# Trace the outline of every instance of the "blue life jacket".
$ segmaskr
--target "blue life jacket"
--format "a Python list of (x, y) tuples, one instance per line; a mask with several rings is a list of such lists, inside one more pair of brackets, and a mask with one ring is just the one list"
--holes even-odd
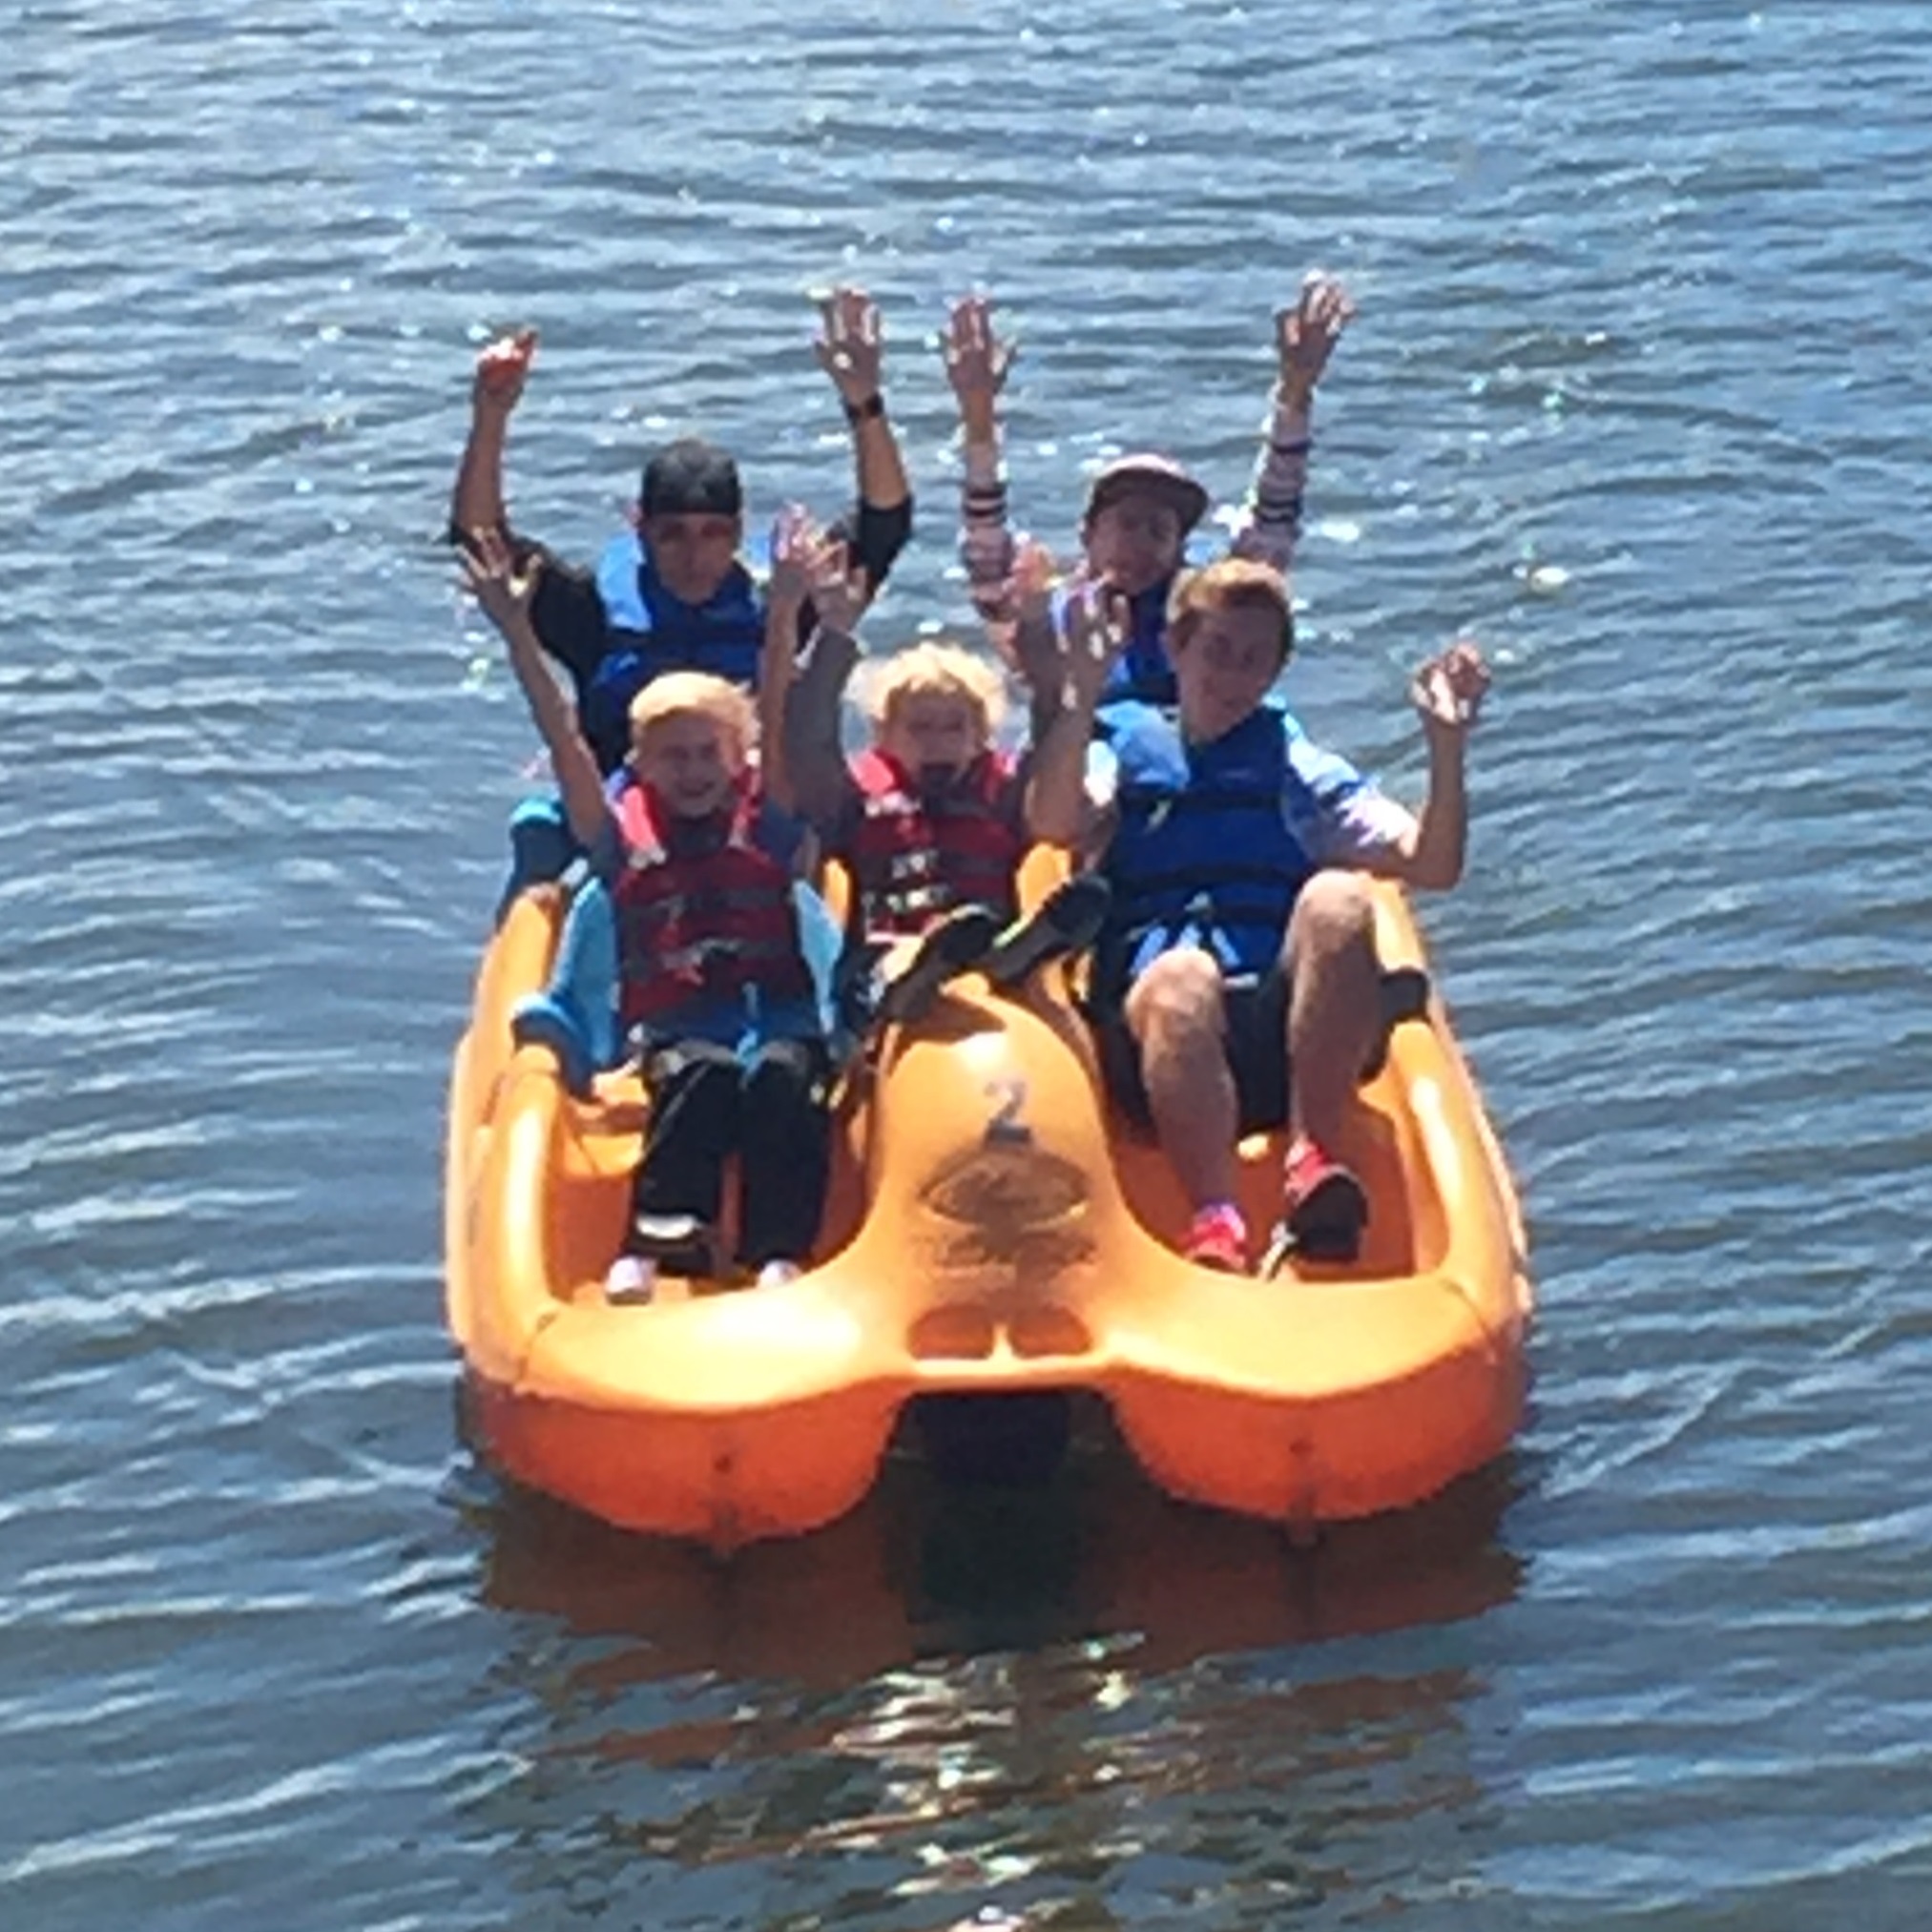
[(1103, 688), (1100, 703), (1110, 704), (1127, 701), (1170, 707), (1177, 703), (1178, 696), (1174, 673), (1165, 649), (1168, 605), (1174, 579), (1171, 577), (1129, 599), (1130, 635)]
[(1119, 998), (1155, 955), (1193, 945), (1213, 952), (1230, 978), (1263, 974), (1280, 954), (1289, 916), (1300, 888), (1322, 862), (1324, 821), (1367, 781), (1345, 760), (1312, 744), (1290, 714), (1267, 704), (1216, 740), (1188, 744), (1174, 717), (1148, 703), (1122, 703), (1102, 716), (1099, 732), (1117, 760), (1116, 828), (1102, 866), (1113, 892), (1108, 925), (1096, 949), (1095, 990), (1104, 999)]
[(580, 694), (581, 727), (606, 773), (620, 765), (630, 750), (629, 706), (635, 694), (659, 674), (676, 669), (707, 672), (747, 688), (755, 685), (764, 632), (766, 600), (745, 567), (735, 562), (718, 589), (701, 606), (685, 603), (661, 585), (637, 532), (625, 530), (613, 539), (598, 561), (595, 583), (605, 614), (608, 643), (604, 656)]

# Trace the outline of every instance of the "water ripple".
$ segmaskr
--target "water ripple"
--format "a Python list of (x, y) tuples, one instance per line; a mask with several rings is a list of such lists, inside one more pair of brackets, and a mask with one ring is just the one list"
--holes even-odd
[[(19, 530), (7, 663), (0, 1213), (9, 1233), (0, 1719), (17, 1766), (0, 1856), (10, 1916), (39, 1928), (570, 1925), (1497, 1925), (1916, 1923), (1932, 1677), (1921, 1388), (1932, 1364), (1922, 717), (1930, 714), (1923, 488), (1932, 36), (1911, 9), (1397, 8), (1379, 16), (817, 0), (781, 23), (717, 7), (403, 8), (88, 9), (35, 0), (15, 11), (0, 297), (17, 366), (3, 496)], [(509, 458), (518, 518), (577, 554), (610, 528), (652, 438), (700, 426), (742, 450), (753, 518), (847, 489), (841, 419), (807, 349), (810, 288), (858, 274), (886, 303), (892, 407), (922, 487), (922, 530), (874, 623), (880, 643), (967, 613), (949, 539), (952, 408), (930, 340), (953, 293), (986, 285), (1024, 343), (1008, 412), (1021, 521), (1070, 544), (1093, 465), (1143, 443), (1185, 452), (1224, 505), (1241, 493), (1270, 373), (1269, 317), (1317, 260), (1347, 274), (1361, 306), (1322, 393), (1295, 693), (1311, 724), (1413, 796), (1422, 773), (1401, 696), (1410, 658), (1461, 626), (1487, 639), (1503, 672), (1476, 753), (1473, 875), (1427, 914), (1440, 974), (1526, 1186), (1543, 1302), (1531, 1424), (1498, 1478), (1435, 1513), (1298, 1552), (1080, 1471), (1073, 1491), (1003, 1512), (936, 1511), (902, 1470), (859, 1518), (732, 1570), (557, 1520), (496, 1490), (458, 1444), (435, 1282), (442, 1088), (530, 739), (436, 549), (475, 341), (528, 317), (546, 343)]]

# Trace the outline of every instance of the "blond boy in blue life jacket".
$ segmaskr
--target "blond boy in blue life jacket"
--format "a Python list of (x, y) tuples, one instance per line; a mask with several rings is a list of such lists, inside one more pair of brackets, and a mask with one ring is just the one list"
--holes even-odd
[(1269, 696), (1293, 645), (1286, 580), (1268, 564), (1227, 557), (1183, 579), (1175, 591), (1166, 643), (1178, 687), (1175, 710), (1134, 701), (1109, 705), (1097, 725), (1112, 771), (1099, 797), (1082, 758), (1113, 665), (1104, 653), (1069, 660), (1065, 705), (1042, 747), (1038, 822), (1044, 836), (1096, 850), (1112, 896), (1095, 951), (1091, 1003), (1111, 1084), (1126, 1114), (1153, 1127), (1195, 1210), (1183, 1248), (1199, 1264), (1238, 1271), (1248, 1266), (1248, 1231), (1235, 1198), (1237, 1137), (1288, 1126), (1280, 1236), (1304, 1254), (1337, 1261), (1355, 1257), (1372, 1203), (1337, 1153), (1345, 1108), (1387, 1020), (1365, 874), (1444, 890), (1461, 879), (1466, 844), (1465, 743), (1489, 680), (1476, 645), (1463, 639), (1419, 668), (1411, 689), (1429, 758), (1426, 801), (1412, 815), (1340, 758), (1317, 746)]

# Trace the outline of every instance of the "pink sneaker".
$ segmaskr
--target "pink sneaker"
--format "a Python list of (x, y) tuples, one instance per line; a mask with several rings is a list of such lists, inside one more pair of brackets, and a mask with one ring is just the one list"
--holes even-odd
[(1247, 1272), (1247, 1228), (1242, 1215), (1231, 1204), (1221, 1203), (1203, 1208), (1195, 1215), (1182, 1243), (1182, 1256), (1195, 1265), (1222, 1272), (1238, 1274)]
[(1284, 1210), (1283, 1228), (1293, 1252), (1313, 1261), (1352, 1262), (1357, 1258), (1369, 1215), (1368, 1199), (1357, 1175), (1306, 1135), (1297, 1136), (1285, 1160), (1283, 1178)]

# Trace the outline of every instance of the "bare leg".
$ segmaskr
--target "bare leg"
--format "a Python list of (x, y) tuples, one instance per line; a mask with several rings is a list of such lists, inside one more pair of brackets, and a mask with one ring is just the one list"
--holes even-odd
[(1293, 1130), (1332, 1150), (1381, 1021), (1380, 970), (1374, 945), (1373, 900), (1361, 875), (1325, 869), (1311, 879), (1298, 895), (1289, 925), (1289, 946), (1293, 961), (1293, 992), (1288, 1023)]
[(1234, 1200), (1236, 1183), (1235, 1152), (1238, 1124), (1237, 1092), (1226, 1060), (1222, 984), (1217, 963), (1205, 951), (1185, 947), (1159, 956), (1136, 981), (1126, 1002), (1125, 1018), (1139, 1050), (1142, 1074), (1158, 1140), (1174, 1166), (1193, 1208)]

